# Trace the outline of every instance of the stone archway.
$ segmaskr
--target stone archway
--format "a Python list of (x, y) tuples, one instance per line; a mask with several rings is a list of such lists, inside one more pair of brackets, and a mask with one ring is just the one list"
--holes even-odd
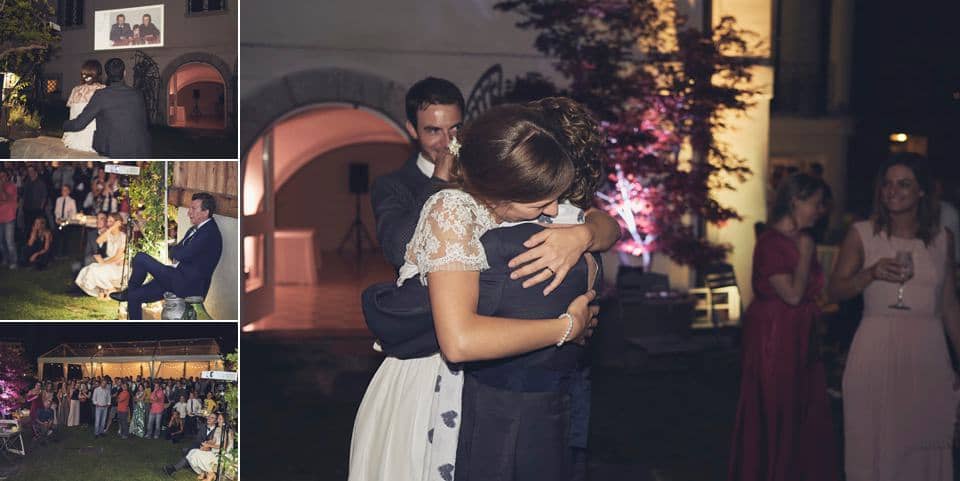
[(236, 96), (236, 77), (228, 64), (216, 55), (204, 52), (191, 52), (176, 57), (165, 66), (161, 74), (163, 94), (160, 99), (160, 105), (163, 113), (164, 125), (167, 125), (169, 116), (167, 89), (172, 76), (176, 73), (181, 66), (190, 63), (201, 63), (210, 65), (217, 70), (224, 81), (224, 103), (228, 108), (227, 116), (229, 121), (226, 126), (227, 131), (234, 128), (236, 115), (234, 108)]
[(244, 158), (259, 136), (277, 120), (301, 108), (324, 103), (346, 103), (359, 105), (377, 111), (401, 126), (406, 122), (404, 103), (407, 87), (374, 74), (338, 68), (330, 68), (297, 72), (276, 79), (240, 99), (243, 115), (240, 125), (241, 152), (240, 159)]

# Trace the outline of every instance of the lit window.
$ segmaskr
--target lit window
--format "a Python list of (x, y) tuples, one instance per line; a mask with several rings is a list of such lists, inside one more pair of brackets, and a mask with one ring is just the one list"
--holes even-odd
[(47, 94), (54, 94), (60, 92), (60, 84), (59, 79), (46, 79), (45, 84)]

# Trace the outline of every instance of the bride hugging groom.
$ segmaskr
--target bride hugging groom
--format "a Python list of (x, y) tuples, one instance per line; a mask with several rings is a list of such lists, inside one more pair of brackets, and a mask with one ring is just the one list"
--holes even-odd
[[(81, 83), (73, 89), (67, 102), (70, 112), (70, 119), (64, 123), (63, 143), (67, 148), (88, 152), (95, 152), (102, 156), (114, 158), (144, 158), (150, 156), (150, 137), (147, 127), (146, 107), (141, 92), (124, 84), (125, 64), (120, 58), (110, 58), (103, 69), (98, 60), (88, 60), (81, 66)], [(101, 81), (105, 69), (107, 84)]]

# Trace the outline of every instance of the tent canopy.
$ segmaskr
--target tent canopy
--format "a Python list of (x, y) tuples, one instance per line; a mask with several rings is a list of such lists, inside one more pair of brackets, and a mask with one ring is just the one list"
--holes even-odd
[(38, 372), (42, 380), (45, 364), (61, 364), (66, 379), (68, 365), (75, 364), (82, 366), (84, 376), (108, 375), (115, 377), (119, 376), (178, 377), (196, 377), (204, 370), (223, 369), (223, 364), (218, 345), (215, 340), (208, 338), (196, 339), (114, 342), (62, 343), (38, 358)]

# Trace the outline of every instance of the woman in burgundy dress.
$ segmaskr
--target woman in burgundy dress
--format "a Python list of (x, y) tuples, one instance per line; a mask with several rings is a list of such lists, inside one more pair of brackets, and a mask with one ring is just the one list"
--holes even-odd
[(784, 180), (777, 193), (766, 230), (759, 235), (754, 252), (752, 282), (755, 297), (746, 312), (743, 323), (742, 377), (731, 451), (729, 481), (782, 481), (786, 480), (835, 481), (840, 474), (823, 365), (816, 356), (815, 323), (819, 313), (815, 298), (823, 287), (823, 274), (814, 254), (814, 240), (804, 231), (814, 225), (823, 212), (822, 200), (826, 187), (822, 181), (806, 174), (795, 174)]

